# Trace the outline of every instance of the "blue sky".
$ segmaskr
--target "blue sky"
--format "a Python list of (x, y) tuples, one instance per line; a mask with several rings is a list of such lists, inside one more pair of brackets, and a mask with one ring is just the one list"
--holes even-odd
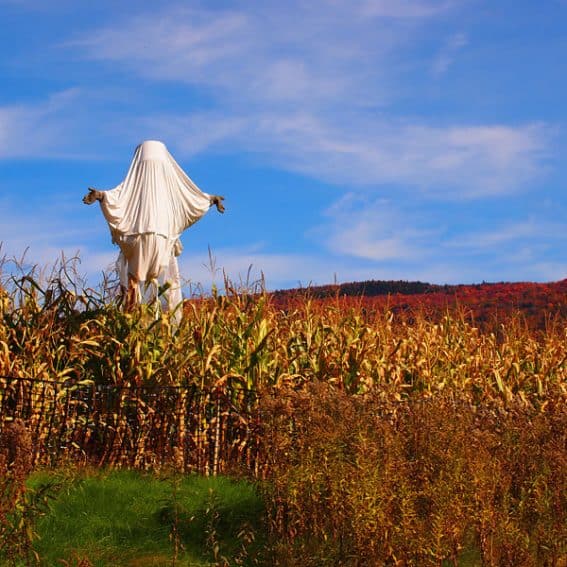
[(567, 2), (563, 0), (528, 1), (436, 0), (189, 1), (109, 2), (86, 3), (67, 0), (0, 0), (0, 239), (4, 255), (19, 256), (27, 249), (26, 261), (43, 265), (79, 252), (82, 271), (92, 282), (116, 257), (101, 212), (80, 202), (87, 187), (112, 188), (124, 178), (135, 146), (145, 139), (160, 139), (203, 191), (226, 196), (225, 216), (213, 210), (184, 234), (180, 268), (185, 279), (209, 285), (208, 248), (232, 279), (244, 278), (251, 264), (256, 277), (262, 270), (270, 289), (364, 279), (398, 279), (448, 283), (491, 281), (552, 281), (567, 278), (567, 167), (565, 158), (567, 146)]

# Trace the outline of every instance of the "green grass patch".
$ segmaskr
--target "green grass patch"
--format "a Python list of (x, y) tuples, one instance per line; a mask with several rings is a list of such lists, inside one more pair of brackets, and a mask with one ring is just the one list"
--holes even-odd
[(62, 565), (61, 559), (72, 565), (86, 557), (94, 566), (141, 566), (160, 565), (201, 566), (208, 565), (224, 556), (232, 563), (239, 560), (248, 565), (262, 544), (262, 519), (264, 512), (262, 501), (251, 483), (221, 477), (209, 478), (198, 476), (160, 476), (133, 471), (88, 472), (69, 477), (62, 473), (35, 473), (30, 480), (30, 486), (36, 487), (58, 476), (61, 486), (52, 502), (50, 513), (40, 519), (36, 530), (40, 538), (33, 544), (44, 565)]

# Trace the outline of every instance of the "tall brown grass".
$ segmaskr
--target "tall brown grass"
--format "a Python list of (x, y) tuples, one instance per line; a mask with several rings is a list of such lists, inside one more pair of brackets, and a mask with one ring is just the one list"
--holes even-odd
[(26, 482), (32, 469), (32, 441), (30, 432), (22, 420), (18, 419), (11, 422), (5, 423), (0, 434), (0, 560), (2, 564), (21, 565), (24, 559), (26, 565), (39, 564), (39, 559), (32, 546), (32, 542), (38, 536), (35, 532), (35, 520), (46, 511), (48, 500), (53, 491), (54, 485), (47, 483), (34, 490), (27, 488)]
[(567, 414), (563, 405), (550, 402), (542, 412), (517, 400), (505, 405), (495, 398), (476, 405), (456, 391), (445, 391), (426, 398), (417, 396), (400, 403), (384, 400), (378, 392), (356, 397), (339, 390), (326, 383), (311, 383), (307, 388), (269, 396), (263, 403), (266, 413), (264, 447), (270, 473), (264, 492), (268, 503), (274, 565), (440, 565), (444, 559), (456, 565), (464, 550), (477, 549), (485, 566), (561, 565), (567, 558)]

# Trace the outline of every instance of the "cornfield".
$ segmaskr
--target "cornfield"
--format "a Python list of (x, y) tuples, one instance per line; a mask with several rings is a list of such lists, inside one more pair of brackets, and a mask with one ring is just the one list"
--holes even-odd
[(69, 385), (88, 383), (121, 387), (180, 386), (215, 388), (227, 383), (258, 391), (295, 387), (314, 381), (326, 382), (354, 396), (377, 390), (383, 398), (398, 402), (412, 396), (429, 397), (441, 391), (453, 391), (475, 403), (497, 398), (504, 403), (515, 398), (535, 407), (544, 407), (548, 400), (566, 398), (567, 330), (564, 320), (549, 321), (544, 332), (531, 332), (517, 316), (498, 323), (491, 332), (481, 332), (462, 308), (434, 321), (416, 312), (410, 319), (395, 316), (386, 309), (370, 310), (339, 298), (322, 301), (304, 298), (276, 308), (269, 293), (259, 290), (236, 290), (226, 281), (226, 293), (188, 300), (184, 307), (184, 316), (178, 326), (166, 316), (154, 317), (151, 307), (143, 306), (133, 312), (124, 312), (110, 288), (80, 290), (64, 265), (43, 283), (34, 271), (18, 276), (5, 277), (0, 293), (0, 376), (38, 379)]
[(277, 540), (288, 544), (284, 551), (275, 551), (274, 564), (433, 565), (456, 558), (467, 546), (479, 549), (485, 565), (563, 565), (567, 554), (567, 416), (567, 327), (563, 319), (549, 319), (543, 331), (530, 330), (519, 315), (495, 322), (491, 329), (480, 329), (464, 307), (434, 319), (416, 310), (410, 317), (336, 297), (318, 301), (306, 295), (282, 305), (260, 287), (237, 289), (227, 280), (223, 291), (186, 300), (180, 324), (145, 305), (126, 313), (109, 285), (83, 290), (69, 265), (64, 263), (46, 278), (33, 269), (4, 276), (0, 297), (0, 377), (1, 421), (23, 417), (33, 435), (36, 461), (53, 464), (65, 459), (150, 468), (177, 461), (181, 468), (213, 474), (239, 469), (267, 480), (271, 530)]

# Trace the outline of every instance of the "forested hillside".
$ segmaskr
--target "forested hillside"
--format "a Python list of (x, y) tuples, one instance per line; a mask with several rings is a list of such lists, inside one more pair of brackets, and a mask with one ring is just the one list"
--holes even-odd
[(344, 302), (362, 302), (366, 308), (388, 307), (395, 312), (406, 312), (410, 313), (418, 310), (434, 317), (444, 313), (447, 308), (461, 307), (467, 315), (482, 325), (498, 321), (519, 313), (531, 328), (543, 328), (550, 320), (567, 319), (567, 279), (555, 282), (545, 283), (519, 282), (515, 283), (502, 282), (467, 285), (438, 285), (421, 282), (399, 281), (382, 281), (376, 280), (275, 291), (273, 296), (276, 303), (283, 306), (293, 303), (294, 299), (308, 297), (319, 300), (339, 299)]

